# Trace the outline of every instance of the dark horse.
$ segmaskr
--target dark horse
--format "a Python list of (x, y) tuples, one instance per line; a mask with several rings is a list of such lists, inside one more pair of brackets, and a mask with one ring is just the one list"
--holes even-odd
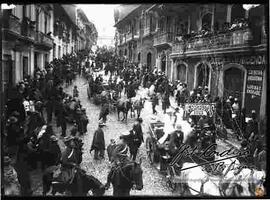
[(123, 118), (122, 121), (124, 121), (124, 119), (127, 123), (127, 119), (128, 111), (132, 108), (132, 104), (130, 100), (120, 100), (122, 99), (118, 100), (117, 104), (116, 108), (117, 106), (118, 120), (120, 120), (120, 112), (124, 113), (123, 114)]
[(132, 105), (132, 111), (131, 114), (133, 111), (135, 116), (135, 109), (137, 112), (137, 118), (139, 118), (141, 113), (141, 111), (144, 107), (145, 99), (140, 98), (140, 99), (135, 100)]
[[(65, 184), (61, 182), (54, 181), (53, 174), (53, 172), (49, 171), (43, 175), (43, 193), (44, 197), (49, 191), (52, 186), (52, 195), (55, 195), (57, 191), (58, 192), (62, 194), (66, 191), (70, 192), (72, 197), (73, 196), (87, 196), (88, 191), (91, 190), (94, 197), (95, 196), (100, 196), (104, 195), (105, 191), (105, 186), (97, 179), (91, 175), (87, 175), (82, 169), (78, 169), (73, 180), (71, 184)], [(79, 186), (79, 182), (81, 183)], [(80, 192), (79, 190), (80, 187)]]
[(141, 164), (141, 160), (140, 159), (140, 163), (132, 162), (122, 167), (118, 168), (117, 172), (111, 177), (111, 182), (113, 186), (113, 196), (128, 196), (130, 195), (130, 191), (132, 188), (138, 190), (142, 190), (143, 188), (143, 184)]

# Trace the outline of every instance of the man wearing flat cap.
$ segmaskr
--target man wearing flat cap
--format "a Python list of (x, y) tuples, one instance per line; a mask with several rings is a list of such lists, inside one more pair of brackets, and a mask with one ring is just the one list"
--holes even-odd
[(99, 122), (99, 125), (97, 130), (95, 131), (91, 147), (90, 154), (93, 149), (94, 151), (94, 159), (96, 160), (103, 159), (104, 157), (105, 146), (104, 133), (102, 129), (105, 125), (103, 122)]

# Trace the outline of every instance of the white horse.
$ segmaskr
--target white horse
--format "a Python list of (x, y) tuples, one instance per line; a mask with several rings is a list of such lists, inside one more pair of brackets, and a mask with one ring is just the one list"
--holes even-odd
[(264, 192), (265, 190), (263, 184), (266, 175), (265, 171), (259, 171), (254, 169), (244, 168), (238, 173), (236, 172), (237, 170), (230, 171), (227, 175), (226, 179), (228, 180), (226, 181), (230, 180), (228, 186), (225, 190), (225, 195), (228, 196), (255, 196), (256, 188), (261, 188)]
[[(253, 169), (251, 169), (247, 168), (240, 164), (239, 160), (236, 158), (229, 158), (227, 159), (222, 161), (225, 167), (223, 171), (223, 176), (220, 181), (221, 184), (226, 184), (228, 185), (223, 188), (224, 194), (226, 196), (254, 196), (256, 187), (260, 187), (264, 190), (262, 183), (264, 181), (265, 177), (265, 171), (260, 171)], [(216, 156), (215, 160), (216, 160), (223, 159)]]
[[(183, 190), (187, 192), (191, 195), (198, 195), (217, 196), (221, 196), (221, 193), (219, 187), (219, 181), (218, 177), (212, 176), (211, 177), (200, 167), (202, 166), (195, 166), (198, 164), (194, 163), (183, 163), (181, 174), (180, 172), (180, 178), (183, 182), (182, 181), (182, 185), (185, 189)], [(190, 169), (182, 170), (189, 167)], [(190, 168), (190, 167), (192, 167), (194, 168)]]

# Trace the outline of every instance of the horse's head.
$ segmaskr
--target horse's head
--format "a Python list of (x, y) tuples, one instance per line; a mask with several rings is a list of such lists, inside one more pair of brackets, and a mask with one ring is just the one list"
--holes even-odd
[(143, 172), (141, 168), (141, 158), (139, 163), (134, 162), (133, 166), (132, 167), (131, 174), (132, 172), (131, 176), (132, 175), (135, 186), (135, 189), (138, 190), (142, 190), (143, 188), (143, 181), (142, 174)]

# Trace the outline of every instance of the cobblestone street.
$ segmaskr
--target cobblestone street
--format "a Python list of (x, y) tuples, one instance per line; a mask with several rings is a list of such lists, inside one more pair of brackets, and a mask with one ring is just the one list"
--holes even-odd
[[(82, 104), (86, 109), (87, 116), (89, 117), (89, 123), (87, 128), (88, 132), (83, 136), (84, 148), (83, 160), (80, 166), (84, 169), (90, 174), (94, 176), (99, 179), (102, 183), (106, 184), (106, 179), (110, 168), (110, 163), (106, 153), (105, 160), (99, 161), (95, 161), (93, 158), (93, 151), (90, 155), (90, 149), (93, 137), (94, 131), (97, 129), (99, 112), (100, 112), (100, 107), (93, 104), (91, 100), (88, 99), (87, 94), (87, 87), (86, 80), (82, 78), (77, 78), (72, 85), (64, 90), (71, 95), (74, 84), (78, 86), (79, 92), (79, 98)], [(130, 195), (158, 195), (162, 196), (173, 195), (178, 195), (177, 192), (172, 192), (170, 188), (166, 184), (166, 179), (163, 175), (159, 173), (155, 167), (151, 166), (148, 159), (147, 159), (145, 142), (140, 147), (137, 159), (142, 157), (142, 162), (143, 176), (144, 186), (143, 190), (139, 191), (133, 190)], [(131, 130), (132, 126), (135, 121), (135, 118), (130, 118), (130, 112), (128, 116), (127, 124), (123, 122), (117, 120), (117, 112), (108, 114), (107, 126), (104, 128), (105, 136), (105, 141), (106, 147), (109, 143), (110, 139), (114, 139), (118, 142), (120, 134), (128, 134), (129, 130)], [(147, 125), (150, 120), (154, 115), (152, 115), (151, 104), (148, 100), (147, 102), (146, 100), (144, 109), (142, 111), (141, 116), (144, 120), (143, 125), (144, 139), (146, 139), (148, 129)], [(218, 146), (217, 151), (221, 151), (230, 148), (230, 146), (222, 141), (217, 139)], [(159, 118), (162, 119), (164, 115), (161, 110), (161, 104), (157, 108)], [(112, 195), (112, 187), (107, 191), (106, 191), (105, 195)], [(174, 105), (173, 99), (171, 99), (172, 104)]]
[[(100, 110), (100, 108), (92, 103), (87, 97), (87, 85), (85, 80), (81, 78), (77, 78), (74, 84), (78, 85), (79, 92), (79, 96), (81, 103), (86, 109), (87, 114), (89, 118), (88, 130), (87, 134), (83, 136), (84, 148), (83, 160), (80, 166), (84, 169), (90, 174), (98, 178), (101, 182), (105, 184), (110, 167), (110, 163), (106, 153), (105, 160), (99, 161), (95, 161), (93, 158), (93, 151), (92, 154), (89, 153), (91, 145), (94, 132), (97, 128), (98, 124), (98, 117)], [(144, 186), (143, 190), (139, 191), (132, 190), (130, 195), (163, 195), (167, 196), (172, 194), (171, 190), (166, 186), (166, 181), (164, 176), (158, 173), (156, 169), (150, 165), (147, 159), (146, 154), (145, 143), (143, 143), (140, 148), (138, 158), (142, 157), (142, 162), (143, 176)], [(105, 143), (107, 147), (111, 139), (116, 139), (118, 142), (120, 134), (128, 134), (128, 132), (132, 127), (133, 123), (135, 122), (135, 118), (130, 118), (129, 114), (127, 124), (123, 122), (117, 120), (117, 113), (110, 113), (108, 116), (107, 125), (104, 129), (105, 137)], [(150, 118), (149, 114), (151, 108), (146, 101), (145, 108), (142, 112), (142, 118), (144, 119), (143, 128), (145, 134), (147, 130), (146, 124)], [(71, 87), (66, 88), (66, 92), (71, 94), (73, 86), (69, 86)], [(112, 185), (109, 190), (104, 195), (112, 195)]]

